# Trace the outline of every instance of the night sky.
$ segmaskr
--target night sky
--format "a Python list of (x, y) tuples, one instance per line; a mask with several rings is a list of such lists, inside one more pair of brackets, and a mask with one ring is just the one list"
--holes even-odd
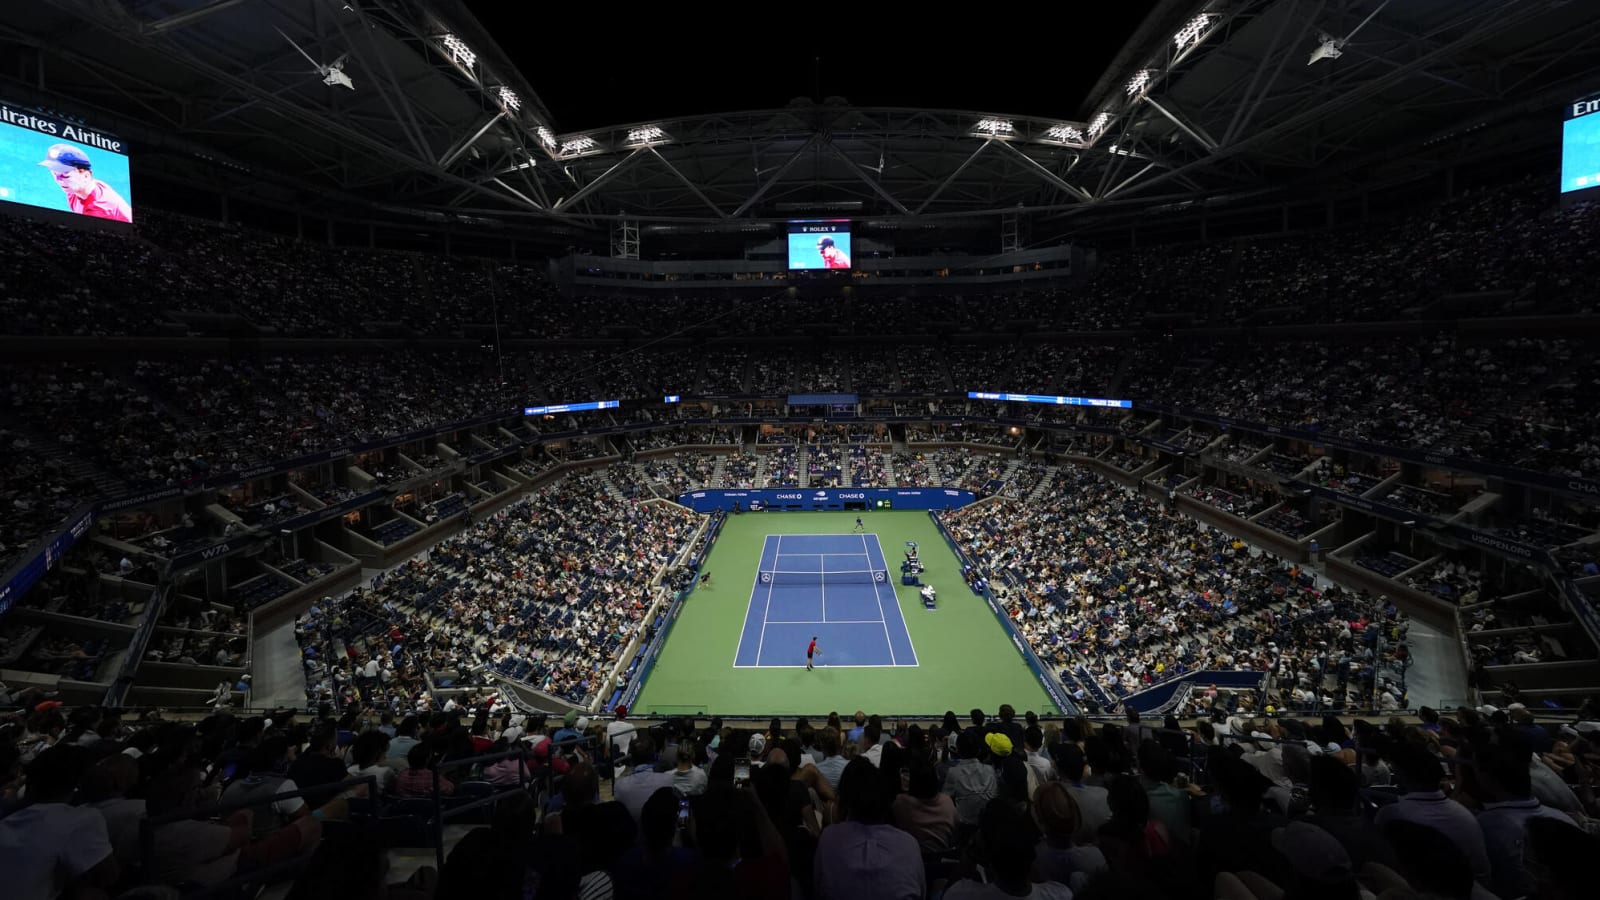
[[(665, 6), (681, 19), (629, 22), (621, 10), (585, 5), (563, 12), (542, 11), (531, 21), (523, 4), (496, 0), (466, 0), (466, 4), (517, 64), (563, 133), (681, 116), (782, 107), (795, 97), (844, 97), (855, 105), (950, 109), (1078, 119), (1085, 96), (1157, 0), (1122, 0), (1086, 13), (1073, 3), (1037, 22), (1021, 8), (1000, 10), (991, 22), (977, 23), (979, 4), (960, 7), (963, 14), (905, 22), (908, 12), (869, 12), (865, 6), (804, 4), (749, 6), (732, 16), (709, 7), (681, 4)], [(1043, 34), (1065, 20), (1072, 26), (1055, 38)], [(786, 33), (774, 26), (787, 15), (794, 21)]]

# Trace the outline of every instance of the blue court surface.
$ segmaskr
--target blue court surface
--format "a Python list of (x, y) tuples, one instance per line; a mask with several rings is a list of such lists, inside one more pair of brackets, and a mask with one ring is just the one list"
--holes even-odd
[(913, 667), (918, 665), (907, 627), (898, 604), (883, 551), (875, 534), (839, 534), (831, 535), (767, 535), (734, 662), (734, 667), (805, 667), (807, 646), (814, 635), (820, 652), (815, 664), (828, 667)]

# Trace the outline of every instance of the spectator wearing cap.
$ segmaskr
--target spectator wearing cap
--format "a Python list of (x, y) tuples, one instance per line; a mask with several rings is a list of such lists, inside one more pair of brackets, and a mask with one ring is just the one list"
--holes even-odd
[[(607, 743), (615, 747), (618, 754), (622, 756), (630, 755), (630, 748), (638, 730), (636, 726), (626, 720), (628, 709), (626, 705), (619, 704), (614, 711), (614, 718), (606, 727)], [(639, 801), (642, 806), (643, 798)]]
[(1029, 799), (1028, 768), (1020, 753), (1005, 734), (997, 731), (985, 735), (985, 742), (998, 779), (999, 795), (1023, 808)]
[(751, 734), (747, 742), (747, 757), (754, 765), (761, 766), (767, 747), (766, 736), (758, 732)]
[(581, 729), (574, 728), (580, 716), (577, 711), (569, 709), (563, 716), (563, 727), (557, 730), (551, 738), (558, 743), (568, 740), (579, 738), (581, 734)]
[(1548, 730), (1538, 725), (1532, 714), (1523, 703), (1513, 703), (1508, 706), (1507, 711), (1514, 730), (1525, 741), (1535, 754), (1548, 753), (1553, 745), (1553, 739)]
[(1446, 836), (1450, 842), (1461, 849), (1477, 882), (1487, 885), (1490, 878), (1490, 864), (1482, 831), (1471, 811), (1454, 799), (1445, 796), (1440, 787), (1443, 774), (1440, 761), (1421, 745), (1405, 741), (1391, 751), (1391, 767), (1403, 792), (1397, 802), (1378, 809), (1374, 823), (1381, 828), (1391, 822), (1407, 822), (1435, 829)]
[(846, 767), (840, 778), (836, 822), (823, 829), (819, 837), (814, 865), (815, 900), (851, 900), (870, 897), (876, 900), (920, 900), (925, 896), (926, 879), (920, 850), (916, 838), (890, 824), (891, 811), (886, 793), (880, 789), (878, 771), (865, 759), (854, 760)]
[(67, 805), (78, 781), (87, 766), (87, 752), (77, 747), (62, 745), (41, 752), (26, 768), (27, 805), (0, 820), (0, 872), (4, 873), (6, 896), (26, 900), (52, 898), (109, 888), (117, 878), (118, 868), (104, 817), (94, 808)]
[(131, 207), (125, 199), (107, 184), (94, 176), (90, 160), (86, 152), (80, 148), (69, 144), (58, 143), (50, 147), (44, 160), (37, 164), (50, 170), (56, 183), (64, 192), (69, 208), (75, 213), (108, 220), (132, 223)]

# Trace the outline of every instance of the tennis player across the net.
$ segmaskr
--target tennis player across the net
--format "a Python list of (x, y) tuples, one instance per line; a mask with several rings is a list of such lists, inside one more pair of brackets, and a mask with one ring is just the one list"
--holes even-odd
[(844, 571), (797, 571), (761, 570), (758, 579), (761, 584), (778, 587), (787, 586), (812, 586), (842, 584), (889, 584), (888, 570), (876, 569)]

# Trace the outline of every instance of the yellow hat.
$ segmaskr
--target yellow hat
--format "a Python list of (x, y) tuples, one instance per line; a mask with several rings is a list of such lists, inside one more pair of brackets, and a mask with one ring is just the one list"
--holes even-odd
[(1013, 751), (1013, 744), (1005, 734), (995, 732), (987, 735), (985, 739), (987, 745), (992, 753), (997, 756), (1007, 756)]

